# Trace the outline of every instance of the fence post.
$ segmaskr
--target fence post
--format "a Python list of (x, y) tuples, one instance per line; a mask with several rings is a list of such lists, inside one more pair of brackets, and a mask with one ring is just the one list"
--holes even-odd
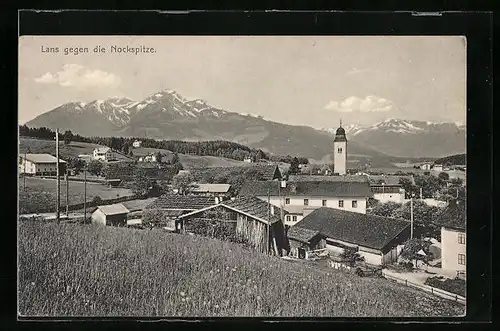
[(431, 287), (431, 292), (433, 295), (433, 287)]
[(455, 301), (458, 301), (458, 298), (456, 294), (455, 297)]

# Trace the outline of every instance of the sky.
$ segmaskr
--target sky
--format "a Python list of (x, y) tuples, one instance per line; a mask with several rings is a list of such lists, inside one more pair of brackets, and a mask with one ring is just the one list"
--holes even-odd
[[(140, 101), (162, 89), (172, 89), (189, 99), (201, 98), (217, 108), (241, 113), (259, 115), (267, 119), (287, 124), (311, 126), (317, 128), (333, 128), (338, 126), (341, 118), (344, 125), (370, 125), (389, 118), (438, 122), (455, 122), (464, 124), (466, 119), (466, 39), (459, 36), (401, 36), (119, 36), (21, 36), (19, 43), (19, 123), (23, 124), (39, 115), (67, 102), (86, 102), (118, 96)], [(139, 48), (150, 52), (126, 53), (111, 52), (111, 46)], [(88, 52), (64, 52), (71, 47), (87, 48)], [(93, 51), (96, 46), (106, 49), (106, 53)]]

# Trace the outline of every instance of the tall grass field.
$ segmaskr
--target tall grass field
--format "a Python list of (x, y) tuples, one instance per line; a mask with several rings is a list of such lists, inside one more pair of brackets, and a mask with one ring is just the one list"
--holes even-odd
[(298, 263), (291, 263), (276, 257), (263, 255), (239, 245), (196, 236), (166, 233), (160, 230), (137, 230), (89, 225), (44, 223), (22, 220), (19, 224), (18, 262), (19, 266), (18, 309), (21, 316), (186, 316), (205, 317), (221, 316), (308, 317), (362, 316), (375, 317), (413, 316), (455, 316), (464, 314), (464, 306), (382, 279), (362, 278), (336, 270), (320, 270)]

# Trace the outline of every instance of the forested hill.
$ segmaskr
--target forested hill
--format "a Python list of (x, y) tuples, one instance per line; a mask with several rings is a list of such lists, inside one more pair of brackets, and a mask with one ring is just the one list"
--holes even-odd
[[(119, 151), (127, 155), (133, 155), (132, 144), (136, 139), (141, 141), (141, 147), (150, 148), (163, 149), (168, 150), (174, 153), (198, 155), (199, 156), (210, 156), (223, 157), (241, 161), (246, 158), (250, 158), (255, 162), (261, 160), (267, 160), (275, 162), (282, 162), (291, 163), (293, 156), (288, 155), (284, 156), (275, 155), (265, 152), (260, 149), (251, 148), (234, 142), (220, 140), (196, 142), (192, 142), (176, 140), (157, 140), (148, 138), (120, 137), (86, 137), (67, 131), (63, 133), (59, 132), (59, 137), (61, 141), (74, 141), (92, 143), (107, 146), (114, 150)], [(25, 125), (19, 127), (20, 136), (51, 140), (55, 138), (55, 132), (45, 127), (39, 128), (30, 128)], [(298, 157), (298, 162), (304, 164), (308, 163), (308, 159), (304, 157)]]
[(466, 163), (466, 154), (455, 154), (457, 155), (453, 155), (445, 157), (435, 160), (434, 164), (451, 165), (465, 165)]

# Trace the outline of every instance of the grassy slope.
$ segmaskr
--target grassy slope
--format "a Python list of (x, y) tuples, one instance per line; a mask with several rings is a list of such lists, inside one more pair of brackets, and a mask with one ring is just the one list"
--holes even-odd
[(328, 272), (258, 254), (234, 244), (205, 238), (164, 233), (160, 230), (144, 230), (63, 224), (59, 226), (34, 222), (20, 222), (19, 233), (19, 312), (26, 316), (96, 316), (326, 316), (438, 316), (463, 314), (463, 306), (381, 279), (360, 278), (334, 270)]
[[(31, 153), (47, 153), (55, 156), (55, 141), (38, 139), (32, 138), (20, 137), (19, 152), (22, 153), (27, 152), (28, 146)], [(94, 149), (103, 146), (96, 144), (80, 142), (71, 142), (70, 144), (66, 145), (60, 140), (59, 152), (62, 159), (66, 159), (69, 157), (77, 157), (81, 154), (92, 154)], [(129, 160), (131, 159), (123, 155), (117, 153), (117, 158), (120, 160)]]
[[(43, 179), (26, 177), (26, 191), (23, 190), (24, 179), (19, 179), (19, 209), (20, 213), (28, 213), (41, 212), (40, 208), (44, 208), (48, 205), (53, 205), (55, 210), (57, 184), (55, 179)], [(110, 199), (125, 196), (129, 196), (133, 195), (132, 190), (123, 188), (110, 188), (102, 184), (94, 183), (87, 183), (87, 201), (91, 201), (96, 195), (104, 199)], [(69, 204), (84, 203), (84, 182), (69, 181)], [(66, 182), (61, 179), (61, 205), (65, 205), (66, 199)]]
[[(249, 164), (242, 161), (240, 161), (227, 158), (210, 156), (202, 156), (182, 154), (178, 154), (180, 161), (186, 169), (208, 167), (216, 167), (239, 166), (245, 166)], [(133, 149), (134, 156), (142, 156), (160, 151), (163, 155), (169, 155), (173, 152), (164, 149), (148, 148), (141, 147)]]

